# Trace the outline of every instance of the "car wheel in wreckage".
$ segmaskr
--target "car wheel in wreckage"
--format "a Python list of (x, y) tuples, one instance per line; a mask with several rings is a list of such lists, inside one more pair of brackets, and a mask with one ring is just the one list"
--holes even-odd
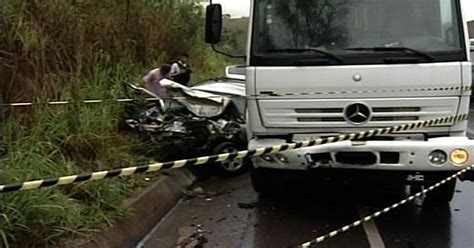
[[(218, 173), (222, 176), (229, 177), (236, 176), (242, 174), (247, 171), (250, 167), (252, 163), (250, 158), (246, 158), (242, 159), (237, 159), (221, 162), (216, 163), (215, 166)], [(239, 145), (237, 143), (226, 141), (219, 144), (213, 149), (212, 153), (215, 155), (219, 154), (232, 153), (238, 152), (241, 150)]]

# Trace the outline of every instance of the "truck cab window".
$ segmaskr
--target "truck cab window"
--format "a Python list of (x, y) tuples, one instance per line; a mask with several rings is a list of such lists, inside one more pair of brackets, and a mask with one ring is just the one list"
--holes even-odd
[[(351, 51), (346, 48), (363, 47), (404, 47), (430, 53), (436, 58), (437, 53), (444, 55), (450, 53), (462, 56), (463, 45), (460, 33), (461, 25), (457, 18), (460, 10), (457, 1), (452, 0), (332, 0), (256, 0), (253, 49), (254, 55), (261, 56), (269, 55), (268, 51), (286, 51), (284, 56), (321, 56), (314, 53), (288, 53), (293, 49), (314, 49), (323, 50), (340, 56), (363, 55), (369, 52)], [(368, 56), (385, 56), (379, 53)], [(435, 61), (443, 61), (443, 55)]]

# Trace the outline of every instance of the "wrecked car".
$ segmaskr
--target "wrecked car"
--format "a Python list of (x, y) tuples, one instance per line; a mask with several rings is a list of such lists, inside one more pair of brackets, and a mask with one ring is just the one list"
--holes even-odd
[[(166, 82), (163, 86), (167, 89), (169, 97), (163, 100), (146, 89), (129, 84), (130, 89), (139, 93), (154, 101), (147, 101), (146, 107), (140, 111), (135, 107), (126, 120), (126, 124), (134, 130), (146, 135), (156, 146), (165, 147), (173, 147), (172, 151), (177, 155), (176, 159), (181, 159), (214, 154), (230, 153), (247, 149), (247, 140), (245, 130), (245, 113), (246, 109), (245, 84), (243, 80), (235, 78), (222, 78), (203, 81), (190, 88), (171, 81)], [(219, 172), (226, 176), (236, 175), (249, 169), (250, 159), (236, 159), (232, 161), (223, 162), (214, 165)]]

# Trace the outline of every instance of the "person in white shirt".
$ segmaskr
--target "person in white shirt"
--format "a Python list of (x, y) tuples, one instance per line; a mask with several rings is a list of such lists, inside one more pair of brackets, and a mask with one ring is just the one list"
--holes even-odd
[(192, 71), (188, 63), (189, 58), (188, 54), (184, 53), (176, 62), (172, 63), (171, 70), (171, 75), (174, 81), (185, 86), (189, 86), (190, 78), (191, 80), (191, 75)]
[(170, 77), (171, 67), (170, 65), (166, 64), (158, 68), (154, 69), (149, 72), (143, 79), (146, 88), (161, 98), (166, 99), (168, 95), (167, 94), (167, 89), (160, 84), (160, 80), (161, 81)]

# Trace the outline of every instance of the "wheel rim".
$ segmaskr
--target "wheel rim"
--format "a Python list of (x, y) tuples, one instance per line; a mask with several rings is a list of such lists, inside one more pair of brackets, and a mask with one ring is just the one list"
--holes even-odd
[[(244, 165), (244, 160), (242, 159), (233, 159), (235, 160), (224, 161), (226, 162), (221, 162), (221, 167), (227, 171), (234, 172), (240, 170)], [(238, 149), (237, 149), (233, 147), (229, 147), (222, 150), (222, 153), (233, 153), (238, 152)]]

